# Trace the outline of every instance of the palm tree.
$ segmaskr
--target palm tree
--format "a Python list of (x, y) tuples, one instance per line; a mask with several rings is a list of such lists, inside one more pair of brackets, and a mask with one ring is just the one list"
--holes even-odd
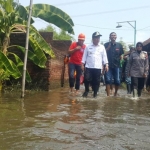
[[(0, 73), (3, 74), (3, 77), (8, 78), (11, 76), (15, 78), (16, 79), (22, 77), (23, 63), (22, 61), (18, 55), (10, 51), (9, 48), (14, 47), (15, 47), (23, 52), (25, 52), (25, 48), (18, 45), (9, 45), (10, 43), (10, 34), (17, 32), (26, 33), (26, 23), (28, 19), (28, 11), (29, 7), (25, 7), (17, 3), (12, 0), (0, 0), (0, 62), (1, 60), (0, 67)], [(32, 16), (38, 18), (42, 19), (47, 22), (55, 25), (65, 31), (68, 31), (68, 33), (74, 34), (73, 27), (74, 25), (72, 20), (69, 15), (68, 15), (60, 9), (50, 5), (44, 4), (33, 4), (32, 11)], [(53, 51), (49, 44), (45, 41), (36, 29), (32, 24), (35, 20), (31, 19), (30, 33), (29, 38), (30, 46), (32, 47), (33, 51), (29, 50), (28, 55), (28, 59), (32, 60), (32, 62), (42, 68), (45, 68), (45, 64), (47, 60), (46, 55), (47, 54), (51, 56), (52, 59), (55, 56)], [(26, 79), (27, 81), (31, 81), (31, 79), (27, 71)], [(10, 59), (10, 55), (13, 56), (13, 59), (14, 60)], [(2, 80), (0, 77), (0, 81)]]

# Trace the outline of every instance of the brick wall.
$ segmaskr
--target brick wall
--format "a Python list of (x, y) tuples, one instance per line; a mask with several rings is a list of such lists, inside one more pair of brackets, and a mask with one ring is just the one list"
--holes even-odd
[[(56, 57), (53, 59), (51, 59), (48, 55), (47, 57), (46, 68), (44, 69), (40, 68), (36, 66), (29, 60), (28, 59), (27, 67), (32, 79), (32, 85), (31, 84), (28, 86), (32, 86), (29, 88), (32, 88), (33, 85), (36, 85), (41, 88), (45, 90), (49, 90), (53, 88), (56, 88), (61, 87), (61, 79), (63, 64), (63, 59), (65, 54), (67, 54), (67, 51), (71, 43), (71, 41), (66, 40), (53, 40), (53, 33), (51, 32), (40, 32), (40, 33), (46, 41), (48, 43), (51, 45)], [(20, 45), (24, 47), (25, 45), (25, 41), (26, 35), (23, 33), (13, 33), (10, 37), (10, 44), (13, 45)], [(24, 55), (19, 50), (15, 49), (9, 49), (12, 51), (18, 54), (22, 59), (23, 61)], [(68, 78), (68, 68), (66, 64), (65, 75), (65, 79), (67, 82)], [(30, 45), (29, 48), (30, 49), (31, 49)]]

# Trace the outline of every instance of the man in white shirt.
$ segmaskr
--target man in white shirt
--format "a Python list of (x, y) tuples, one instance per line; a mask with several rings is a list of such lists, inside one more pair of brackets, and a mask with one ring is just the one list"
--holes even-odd
[[(108, 61), (106, 51), (104, 46), (100, 44), (99, 45), (100, 40), (100, 36), (103, 36), (98, 32), (94, 32), (92, 35), (92, 39), (93, 43), (86, 47), (85, 51), (84, 52), (82, 59), (82, 70), (85, 70), (84, 78), (85, 90), (84, 94), (83, 92), (83, 97), (87, 97), (89, 90), (89, 85), (92, 81), (93, 88), (94, 94), (93, 92), (93, 96), (94, 98), (95, 96), (96, 98), (100, 83), (100, 78), (101, 72), (103, 68), (103, 65), (105, 65), (105, 70), (107, 73), (108, 69)], [(85, 65), (85, 69), (84, 68)]]

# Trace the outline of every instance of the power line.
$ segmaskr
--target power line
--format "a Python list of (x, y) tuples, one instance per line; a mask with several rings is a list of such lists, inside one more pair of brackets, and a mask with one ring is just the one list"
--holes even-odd
[(130, 29), (122, 29), (110, 28), (106, 28), (94, 26), (91, 26), (79, 24), (75, 24), (75, 25), (88, 27), (96, 28), (100, 29), (113, 30), (132, 30)]
[[(110, 28), (106, 28), (95, 26), (91, 26), (79, 24), (75, 24), (75, 25), (87, 27), (96, 28), (100, 29), (113, 30), (123, 30), (130, 31), (128, 30), (133, 31), (133, 29), (122, 29)], [(138, 31), (143, 30), (150, 27), (150, 26), (140, 29), (136, 30)], [(149, 31), (150, 29), (149, 30), (145, 30), (145, 31)], [(123, 25), (123, 27), (124, 27), (124, 26)]]
[(149, 8), (150, 6), (150, 5), (145, 6), (135, 7), (122, 9), (114, 10), (107, 11), (92, 13), (87, 14), (83, 14), (72, 16), (70, 17), (78, 17), (89, 16), (93, 15), (104, 14), (117, 12), (121, 12), (125, 11), (134, 10), (146, 8)]
[(87, 1), (83, 0), (78, 0), (80, 1), (74, 1), (65, 3), (61, 3), (55, 4), (53, 5), (57, 6), (70, 5), (74, 4), (83, 3), (95, 1), (99, 1), (97, 0), (85, 0)]
[[(96, 26), (92, 26), (80, 24), (75, 24), (75, 25), (87, 27), (100, 29), (111, 30), (123, 30), (130, 31), (128, 30), (133, 31), (132, 29), (123, 29), (109, 28), (105, 28)], [(35, 20), (43, 23), (48, 26), (50, 23), (44, 21), (38, 18), (34, 18)], [(148, 26), (141, 29), (139, 29), (136, 31), (144, 30), (145, 31), (149, 31), (150, 29), (146, 30), (143, 29), (146, 29), (150, 27), (150, 26)]]
[[(146, 27), (138, 30), (138, 31), (146, 29), (150, 27), (150, 26), (148, 26)], [(149, 30), (150, 30), (150, 29), (149, 28)]]

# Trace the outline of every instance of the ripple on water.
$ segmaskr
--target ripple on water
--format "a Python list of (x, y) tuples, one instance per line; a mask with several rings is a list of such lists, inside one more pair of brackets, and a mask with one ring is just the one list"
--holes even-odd
[(122, 88), (119, 92), (119, 97), (106, 97), (105, 87), (101, 87), (100, 91), (96, 99), (92, 97), (92, 93), (89, 93), (88, 97), (84, 98), (80, 96), (72, 96), (68, 94), (68, 89), (60, 89), (54, 90), (49, 93), (37, 93), (33, 96), (27, 98), (23, 101), (15, 100), (15, 97), (7, 97), (6, 101), (1, 99), (2, 103), (0, 103), (0, 123), (0, 149), (8, 149), (23, 150), (30, 149), (35, 150), (39, 149), (50, 150), (61, 149), (82, 150), (112, 150), (116, 149), (121, 150), (130, 150), (134, 149), (139, 150), (149, 150), (150, 144), (150, 102), (149, 95), (144, 93), (141, 99), (136, 100), (132, 100), (130, 95), (126, 96), (126, 92)]

